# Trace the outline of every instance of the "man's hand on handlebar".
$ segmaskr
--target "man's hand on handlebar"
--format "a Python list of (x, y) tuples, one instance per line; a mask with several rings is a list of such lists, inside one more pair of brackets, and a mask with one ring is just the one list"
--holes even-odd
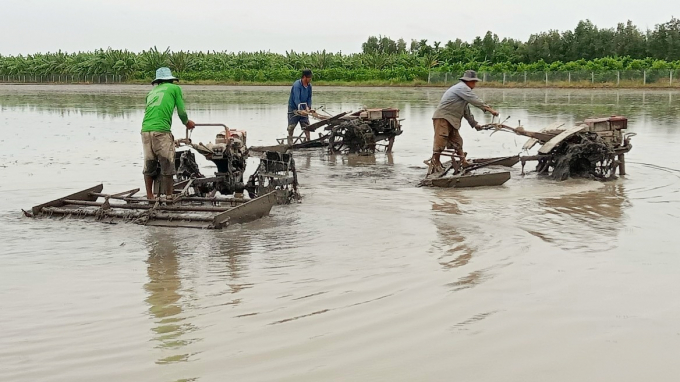
[(195, 124), (192, 120), (188, 120), (185, 126), (186, 126), (187, 129), (192, 130), (195, 128)]
[(490, 112), (488, 113), (490, 113), (494, 116), (498, 116), (500, 114), (497, 111), (492, 108), (488, 106), (483, 110)]
[(184, 145), (190, 145), (192, 140), (184, 138), (182, 139), (176, 139), (174, 142), (175, 147), (178, 148), (183, 146)]

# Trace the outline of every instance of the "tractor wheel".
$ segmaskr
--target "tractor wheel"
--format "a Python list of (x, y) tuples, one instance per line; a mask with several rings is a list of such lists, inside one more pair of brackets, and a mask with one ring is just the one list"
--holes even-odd
[(349, 153), (366, 154), (375, 152), (376, 143), (375, 139), (375, 135), (371, 127), (366, 124), (352, 121), (353, 122), (345, 122), (333, 128), (329, 137), (329, 152), (336, 154), (345, 154)]

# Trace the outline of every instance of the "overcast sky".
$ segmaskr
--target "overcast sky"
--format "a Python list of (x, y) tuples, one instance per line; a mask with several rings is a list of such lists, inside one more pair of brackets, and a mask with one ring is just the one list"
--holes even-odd
[(425, 39), (444, 42), (458, 38), (469, 41), (489, 30), (502, 37), (511, 37), (525, 41), (531, 33), (556, 29), (561, 31), (574, 28), (579, 20), (589, 19), (599, 27), (615, 27), (617, 23), (630, 19), (643, 30), (667, 21), (674, 15), (680, 18), (680, 2), (654, 0), (641, 1), (621, 0), (616, 1), (580, 0), (489, 0), (481, 1), (347, 0), (339, 1), (249, 0), (0, 0), (0, 54), (10, 55), (63, 50), (68, 52), (110, 47), (140, 51), (155, 45), (160, 49), (185, 50), (251, 51), (264, 50), (283, 53), (287, 50), (308, 51), (323, 50), (350, 53), (360, 51), (362, 42), (370, 35), (386, 35), (394, 39)]

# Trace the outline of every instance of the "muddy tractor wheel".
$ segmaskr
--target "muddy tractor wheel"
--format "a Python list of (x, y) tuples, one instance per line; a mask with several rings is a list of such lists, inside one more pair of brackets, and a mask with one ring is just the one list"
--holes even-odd
[(329, 149), (330, 153), (339, 154), (355, 153), (362, 154), (374, 153), (376, 146), (375, 135), (371, 127), (365, 124), (359, 124), (351, 122), (345, 122), (333, 128), (329, 137)]
[(179, 151), (175, 153), (175, 159), (176, 181), (178, 182), (186, 180), (192, 178), (199, 178), (204, 176), (200, 172), (199, 167), (192, 152), (188, 150), (184, 151)]
[(346, 144), (347, 131), (347, 127), (343, 125), (340, 125), (333, 128), (329, 136), (328, 141), (328, 145), (330, 153), (344, 153), (348, 148)]
[(260, 163), (254, 174), (250, 176), (245, 188), (252, 197), (258, 197), (274, 191), (278, 191), (277, 199), (279, 204), (288, 204), (294, 201), (299, 201), (301, 197), (298, 191), (298, 183), (295, 162), (291, 154), (285, 153), (267, 151), (263, 153), (263, 157), (260, 158)]
[(599, 179), (603, 180), (607, 180), (615, 178), (616, 174), (616, 170), (618, 166), (618, 163), (613, 156), (609, 156), (595, 163), (595, 167), (592, 175)]
[(549, 159), (540, 159), (538, 163), (536, 170), (536, 172), (540, 175), (546, 175), (549, 173), (550, 165)]
[(551, 166), (553, 167), (552, 178), (559, 180), (564, 180), (570, 177), (580, 177), (593, 178), (601, 180), (609, 180), (614, 179), (618, 163), (615, 159), (615, 154), (611, 147), (599, 137), (595, 134), (582, 133), (577, 135), (569, 141), (563, 143), (553, 151), (551, 161)]

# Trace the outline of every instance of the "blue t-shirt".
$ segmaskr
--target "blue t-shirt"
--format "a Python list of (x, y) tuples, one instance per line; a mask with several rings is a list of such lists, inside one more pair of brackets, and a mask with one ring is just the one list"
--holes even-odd
[(312, 109), (312, 87), (311, 83), (306, 87), (303, 86), (301, 80), (296, 80), (291, 89), (288, 106), (288, 112), (290, 113), (298, 109), (301, 103), (306, 103), (308, 108)]

